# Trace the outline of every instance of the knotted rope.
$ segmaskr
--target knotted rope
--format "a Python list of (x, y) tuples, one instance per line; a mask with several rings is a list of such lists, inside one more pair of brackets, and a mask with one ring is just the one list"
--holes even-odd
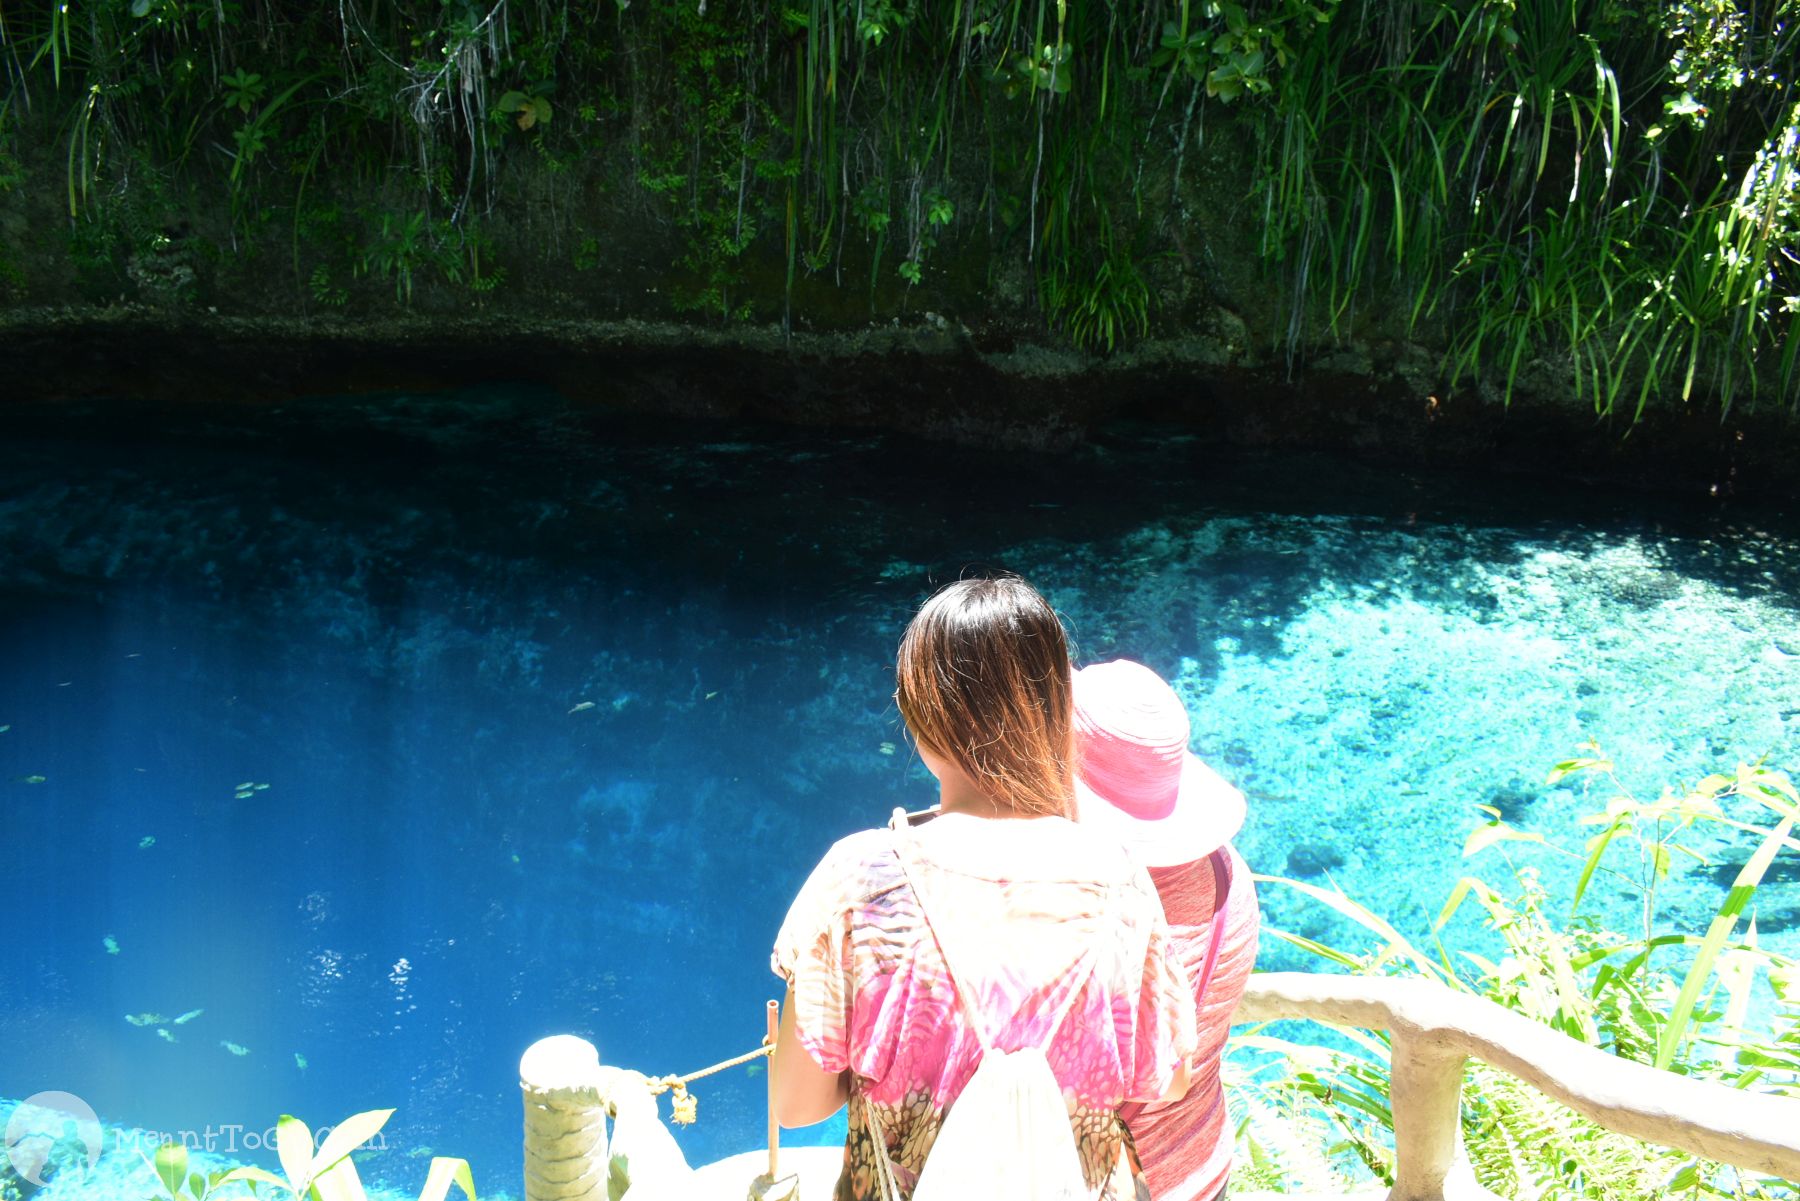
[(671, 1075), (645, 1080), (652, 1096), (656, 1096), (666, 1092), (671, 1092), (671, 1119), (675, 1124), (688, 1125), (696, 1121), (697, 1098), (688, 1092), (686, 1086), (693, 1081), (772, 1055), (774, 1049), (772, 1040), (766, 1038), (763, 1044), (756, 1049), (681, 1076)]

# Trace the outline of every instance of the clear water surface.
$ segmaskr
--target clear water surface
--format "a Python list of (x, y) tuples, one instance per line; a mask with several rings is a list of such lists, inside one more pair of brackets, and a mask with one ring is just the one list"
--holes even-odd
[[(1800, 767), (1800, 525), (1776, 513), (1694, 508), (1608, 491), (1386, 471), (1302, 456), (1224, 456), (1169, 428), (1119, 427), (1072, 456), (977, 453), (893, 437), (625, 419), (517, 387), (456, 394), (313, 399), (272, 407), (90, 403), (0, 409), (0, 811), (7, 970), (0, 974), (0, 1096), (70, 1091), (119, 1128), (215, 1134), (215, 1149), (273, 1166), (246, 1138), (288, 1111), (322, 1124), (368, 1107), (399, 1108), (364, 1176), (416, 1193), (430, 1153), (469, 1157), (485, 1195), (519, 1195), (518, 1054), (543, 1034), (583, 1033), (608, 1060), (655, 1074), (690, 1071), (758, 1043), (773, 931), (801, 878), (832, 840), (932, 797), (891, 704), (891, 650), (927, 590), (971, 567), (1010, 567), (1039, 583), (1066, 616), (1084, 662), (1131, 655), (1171, 676), (1194, 712), (1194, 746), (1252, 797), (1241, 848), (1259, 871), (1327, 877), (1418, 933), (1462, 872), (1461, 843), (1483, 802), (1569, 846), (1595, 797), (1542, 785), (1547, 766), (1596, 736), (1648, 794), (1749, 757)], [(681, 1136), (694, 1162), (758, 1145), (764, 1079), (740, 1068), (698, 1086), (700, 1122)], [(1761, 897), (1764, 938), (1790, 948), (1800, 929), (1800, 872), (1780, 869)], [(112, 1196), (137, 1165), (130, 1138), (111, 1128), (100, 1174), (55, 1196)], [(1264, 889), (1268, 921), (1341, 942), (1355, 937), (1291, 895)], [(1694, 869), (1674, 889), (1670, 920), (1701, 923), (1721, 896), (1717, 871)], [(1305, 966), (1271, 946), (1266, 965)]]

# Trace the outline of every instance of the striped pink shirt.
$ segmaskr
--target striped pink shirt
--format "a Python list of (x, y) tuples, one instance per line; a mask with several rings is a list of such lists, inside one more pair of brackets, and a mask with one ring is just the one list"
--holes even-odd
[[(1087, 1201), (1118, 1201), (1133, 1194), (1115, 1115), (1121, 1100), (1161, 1095), (1195, 1046), (1190, 979), (1180, 965), (1150, 876), (1118, 848), (1060, 817), (994, 820), (950, 813), (912, 831), (938, 921), (953, 921), (976, 957), (953, 986), (940, 948), (885, 829), (852, 835), (833, 846), (803, 886), (777, 936), (771, 964), (793, 987), (796, 1036), (809, 1055), (826, 1072), (853, 1072), (845, 1166), (836, 1201), (871, 1201), (879, 1195), (876, 1155), (887, 1155), (904, 1197), (909, 1195), (948, 1108), (973, 1074), (983, 1052), (957, 991), (967, 987), (975, 1009), (996, 1022), (989, 1036), (1003, 1050), (1043, 1046), (1064, 1093), (1089, 1191)], [(876, 1149), (863, 1110), (874, 1106), (889, 1146)], [(1049, 1015), (1069, 1014), (1051, 1030)]]
[[(1195, 997), (1199, 1048), (1191, 1089), (1181, 1101), (1167, 1105), (1124, 1105), (1119, 1112), (1132, 1133), (1152, 1196), (1158, 1201), (1210, 1201), (1226, 1183), (1232, 1163), (1232, 1138), (1220, 1077), (1220, 1065), (1232, 1015), (1244, 991), (1255, 960), (1260, 922), (1251, 870), (1233, 848), (1226, 848), (1230, 866), (1223, 935), (1206, 994)], [(1209, 857), (1188, 864), (1150, 869), (1174, 939), (1177, 956), (1198, 990), (1211, 943), (1215, 911), (1215, 874)]]

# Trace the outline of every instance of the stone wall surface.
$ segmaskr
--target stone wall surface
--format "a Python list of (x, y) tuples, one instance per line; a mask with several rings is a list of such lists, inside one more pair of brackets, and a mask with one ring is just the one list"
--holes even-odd
[(1797, 494), (1800, 425), (1780, 409), (1743, 407), (1725, 415), (1699, 405), (1603, 419), (1565, 400), (1523, 395), (1508, 405), (1477, 391), (1442, 392), (1415, 367), (1422, 349), (1407, 344), (1353, 364), (1329, 364), (1289, 377), (1283, 365), (1258, 362), (1223, 338), (1157, 339), (1104, 359), (1020, 338), (996, 340), (938, 321), (916, 321), (827, 334), (784, 334), (778, 326), (712, 326), (668, 322), (417, 316), (354, 322), (327, 318), (228, 317), (131, 307), (13, 310), (0, 315), (0, 360), (6, 367), (5, 396), (19, 400), (116, 395), (160, 399), (265, 401), (339, 392), (452, 388), (490, 380), (537, 382), (583, 402), (678, 418), (750, 418), (813, 426), (891, 429), (959, 443), (1055, 450), (1077, 444), (1117, 417), (1168, 421), (1219, 447), (1329, 450), (1376, 462), (1571, 477), (1714, 498), (1788, 498)]

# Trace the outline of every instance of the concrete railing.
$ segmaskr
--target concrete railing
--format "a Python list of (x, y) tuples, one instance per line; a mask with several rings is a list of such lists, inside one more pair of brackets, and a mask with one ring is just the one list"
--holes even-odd
[(1301, 973), (1253, 974), (1234, 1022), (1304, 1019), (1391, 1033), (1390, 1101), (1394, 1118), (1396, 1150), (1395, 1182), (1387, 1201), (1484, 1201), (1495, 1196), (1475, 1182), (1461, 1143), (1460, 1102), (1465, 1063), (1472, 1057), (1512, 1075), (1609, 1130), (1773, 1177), (1800, 1181), (1800, 1099), (1755, 1094), (1614, 1057), (1495, 1004), (1423, 979), (1363, 977)]
[[(1495, 1195), (1476, 1183), (1461, 1143), (1460, 1104), (1465, 1062), (1474, 1058), (1516, 1077), (1610, 1130), (1758, 1173), (1800, 1182), (1800, 1099), (1754, 1094), (1615, 1058), (1499, 1006), (1422, 979), (1360, 977), (1301, 973), (1254, 974), (1234, 1020), (1240, 1023), (1299, 1018), (1390, 1033), (1391, 1101), (1395, 1125), (1396, 1179), (1386, 1201), (1492, 1201)], [(642, 1075), (600, 1065), (594, 1048), (583, 1040), (562, 1036), (535, 1043), (520, 1062), (525, 1111), (525, 1201), (607, 1201), (608, 1115), (639, 1128), (656, 1120)], [(840, 1148), (783, 1149), (778, 1175), (770, 1175), (771, 1154), (751, 1151), (686, 1174), (663, 1173), (667, 1195), (703, 1201), (743, 1201), (747, 1196), (829, 1198), (842, 1158)]]

